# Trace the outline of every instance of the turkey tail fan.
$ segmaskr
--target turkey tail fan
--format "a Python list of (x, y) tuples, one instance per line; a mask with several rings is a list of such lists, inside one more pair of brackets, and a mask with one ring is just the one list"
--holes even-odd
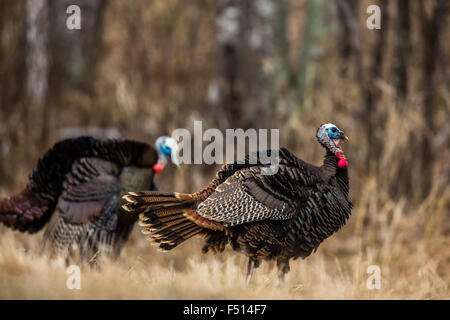
[(144, 227), (142, 233), (148, 235), (148, 239), (159, 246), (159, 248), (165, 251), (170, 250), (190, 238), (205, 231), (203, 227), (195, 223), (186, 217), (192, 214), (196, 201), (192, 196), (187, 194), (152, 192), (150, 191), (146, 192), (130, 192), (122, 198), (128, 202), (121, 207), (127, 212), (140, 215), (140, 226)]
[(11, 197), (0, 200), (0, 222), (6, 226), (14, 230), (18, 230), (22, 232), (28, 232), (33, 233), (39, 231), (46, 223), (49, 217), (49, 207), (52, 204), (48, 200), (41, 198), (39, 195), (32, 192), (28, 184), (21, 192)]

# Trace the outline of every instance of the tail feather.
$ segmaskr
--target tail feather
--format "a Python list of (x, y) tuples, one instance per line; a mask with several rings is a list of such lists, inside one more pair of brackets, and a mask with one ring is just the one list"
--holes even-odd
[(155, 234), (153, 235), (161, 234), (165, 231), (167, 230), (171, 232), (179, 230), (181, 227), (186, 226), (187, 222), (185, 218), (183, 217), (177, 217), (177, 219), (166, 223), (159, 223), (155, 225), (150, 226), (143, 229), (143, 233), (148, 234)]
[(149, 217), (149, 213), (150, 213), (154, 212), (156, 208), (152, 208), (147, 210), (149, 211), (140, 214), (140, 225), (143, 226), (148, 226), (153, 225), (156, 221), (163, 222), (168, 222), (172, 220), (177, 217), (179, 217), (180, 207), (172, 208), (168, 209), (159, 207), (156, 209), (159, 210), (158, 214), (157, 216)]
[(186, 226), (181, 229), (177, 231), (172, 232), (165, 236), (161, 241), (162, 243), (171, 244), (178, 244), (181, 240), (181, 242), (185, 241), (187, 236), (194, 235), (201, 231), (201, 229), (194, 225), (192, 226)]
[(143, 221), (140, 222), (139, 225), (151, 231), (155, 231), (159, 229), (161, 229), (167, 226), (172, 226), (175, 224), (185, 220), (185, 218), (178, 215), (162, 218), (154, 224)]
[(33, 233), (39, 231), (45, 224), (48, 220), (52, 209), (49, 208), (53, 206), (53, 202), (43, 198), (33, 192), (28, 184), (21, 192), (11, 197), (0, 200), (0, 222), (13, 229), (16, 229), (22, 232), (28, 232)]
[(140, 224), (143, 228), (142, 233), (148, 235), (148, 239), (157, 244), (161, 250), (170, 250), (190, 238), (198, 234), (204, 233), (205, 229), (200, 225), (189, 219), (187, 213), (192, 212), (197, 200), (189, 194), (153, 192), (149, 191), (147, 192), (130, 192), (122, 198), (127, 201), (122, 207), (125, 211), (140, 215)]
[(197, 228), (199, 227), (194, 224), (190, 223), (185, 223), (178, 225), (177, 229), (166, 229), (161, 231), (157, 231), (157, 232), (153, 234), (153, 238), (155, 238), (155, 241), (165, 243), (174, 244), (174, 241), (183, 235), (186, 234), (185, 231), (191, 231), (194, 229), (199, 229)]
[(180, 204), (185, 204), (186, 199), (182, 199), (176, 198), (176, 193), (163, 193), (150, 191), (148, 192), (130, 192), (122, 198), (128, 202), (122, 206), (125, 211), (132, 212), (139, 214), (147, 210), (153, 210), (162, 208), (166, 208), (175, 207)]

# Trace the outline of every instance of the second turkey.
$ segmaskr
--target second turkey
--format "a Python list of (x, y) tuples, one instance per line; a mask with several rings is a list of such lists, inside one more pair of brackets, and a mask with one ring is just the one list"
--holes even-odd
[(52, 256), (73, 257), (78, 249), (82, 262), (93, 262), (100, 253), (116, 259), (119, 255), (121, 250), (138, 218), (137, 215), (123, 214), (120, 209), (120, 198), (128, 191), (144, 189), (156, 190), (154, 175), (160, 173), (169, 162), (179, 165), (179, 161), (176, 155), (178, 146), (173, 138), (163, 136), (157, 139), (154, 148), (146, 143), (130, 140), (101, 140), (91, 137), (82, 137), (63, 140), (52, 147), (45, 155), (40, 158), (36, 167), (30, 175), (29, 182), (20, 193), (0, 201), (0, 222), (12, 229), (30, 233), (36, 233), (46, 226), (44, 234), (44, 246), (49, 248)]

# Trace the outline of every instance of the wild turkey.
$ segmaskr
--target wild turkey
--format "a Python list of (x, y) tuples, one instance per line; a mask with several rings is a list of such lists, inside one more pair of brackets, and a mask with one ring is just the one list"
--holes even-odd
[(119, 255), (122, 245), (127, 239), (137, 218), (136, 216), (119, 214), (119, 198), (128, 191), (146, 188), (156, 190), (153, 181), (154, 173), (160, 173), (170, 158), (177, 164), (177, 159), (171, 148), (176, 148), (177, 144), (172, 138), (161, 137), (156, 140), (157, 151), (148, 144), (129, 140), (100, 140), (90, 137), (80, 137), (59, 142), (39, 159), (37, 166), (30, 175), (28, 183), (21, 193), (0, 201), (0, 222), (11, 228), (24, 232), (35, 233), (47, 225), (44, 235), (44, 245), (49, 244), (52, 255), (61, 254), (67, 257), (71, 256), (73, 245), (78, 245), (80, 252), (80, 256), (83, 261), (88, 261), (98, 252), (104, 252), (115, 258)]
[(318, 248), (319, 244), (343, 226), (350, 215), (352, 206), (348, 199), (349, 188), (347, 171), (348, 163), (340, 144), (341, 139), (348, 139), (334, 124), (323, 124), (317, 131), (318, 142), (327, 150), (322, 167), (318, 167), (301, 160), (284, 148), (279, 150), (279, 168), (277, 173), (272, 175), (263, 174), (262, 169), (268, 167), (261, 161), (250, 161), (248, 156), (245, 162), (223, 166), (208, 186), (199, 192), (191, 194), (151, 192), (131, 192), (123, 198), (128, 202), (122, 207), (127, 211), (135, 214), (139, 213), (144, 233), (163, 250), (169, 250), (199, 233), (207, 238), (202, 252), (222, 252), (227, 243), (231, 243), (233, 249), (245, 252), (249, 258), (246, 281), (250, 281), (254, 268), (258, 267), (263, 259), (276, 259), (280, 279), (289, 271), (289, 259), (305, 258)]

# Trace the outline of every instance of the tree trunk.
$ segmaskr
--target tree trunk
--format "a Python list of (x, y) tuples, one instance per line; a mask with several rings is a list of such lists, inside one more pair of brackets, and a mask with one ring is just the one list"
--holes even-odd
[(410, 41), (410, 17), (409, 0), (397, 0), (397, 25), (396, 54), (397, 58), (396, 65), (396, 73), (397, 77), (396, 84), (397, 97), (404, 101), (407, 96), (408, 90), (408, 62), (411, 48)]
[(432, 179), (432, 165), (435, 155), (435, 150), (432, 150), (432, 145), (431, 140), (433, 139), (435, 132), (433, 132), (434, 124), (435, 97), (438, 69), (438, 65), (442, 52), (441, 44), (443, 40), (442, 37), (448, 17), (449, 5), (448, 0), (438, 0), (431, 17), (428, 22), (422, 25), (423, 29), (424, 67), (423, 90), (424, 94), (422, 110), (426, 129), (422, 137), (422, 172), (424, 179), (424, 183), (422, 183), (422, 195), (424, 196), (429, 192)]
[[(48, 41), (49, 35), (49, 9), (47, 0), (27, 0), (27, 48), (26, 59), (27, 73), (25, 98), (27, 111), (27, 117), (26, 122), (27, 128), (28, 146), (27, 151), (32, 151), (33, 146), (42, 146), (48, 135), (48, 119), (46, 116), (48, 87), (49, 67)], [(37, 135), (33, 132), (35, 127), (41, 128), (41, 135)], [(41, 140), (36, 140), (37, 136)]]
[(16, 168), (17, 163), (7, 163), (6, 159), (14, 152), (17, 145), (24, 144), (21, 141), (24, 123), (24, 114), (23, 87), (26, 80), (25, 55), (26, 43), (26, 7), (27, 3), (25, 1), (3, 0), (0, 4), (0, 40), (0, 79), (4, 80), (0, 88), (0, 117), (2, 121), (0, 128), (0, 181), (5, 185), (9, 185), (15, 177), (14, 173)]

